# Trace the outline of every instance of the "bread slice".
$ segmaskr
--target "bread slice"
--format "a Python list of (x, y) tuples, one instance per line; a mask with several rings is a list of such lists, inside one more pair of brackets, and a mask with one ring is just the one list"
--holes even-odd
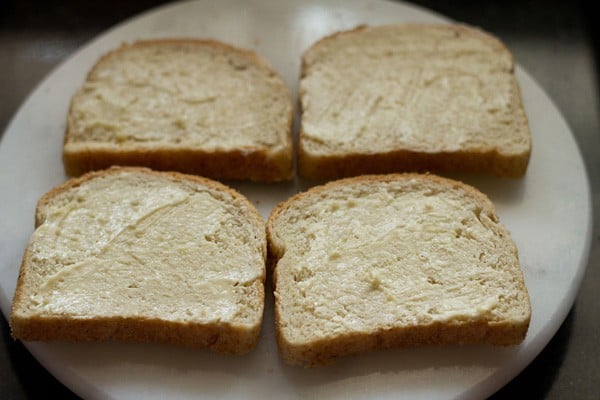
[(154, 342), (196, 347), (207, 347), (223, 353), (245, 353), (256, 345), (263, 316), (266, 243), (263, 220), (254, 207), (240, 194), (214, 181), (176, 173), (163, 173), (132, 167), (93, 172), (56, 187), (41, 198), (36, 209), (36, 227), (24, 255), (13, 303), (11, 321), (12, 335), (18, 339), (40, 341), (99, 341)]
[(530, 319), (530, 305), (515, 246), (506, 228), (500, 223), (490, 200), (476, 189), (459, 182), (431, 175), (393, 174), (349, 178), (313, 188), (278, 205), (269, 218), (267, 228), (270, 256), (276, 260), (274, 271), (276, 328), (281, 357), (290, 364), (320, 365), (338, 356), (375, 349), (428, 344), (489, 343), (495, 345), (514, 345), (524, 340)]
[(373, 27), (362, 26), (350, 31), (336, 33), (317, 42), (303, 54), (300, 87), (302, 117), (299, 144), (299, 175), (309, 178), (329, 179), (363, 174), (411, 171), (453, 171), (472, 172), (510, 177), (522, 177), (526, 171), (531, 149), (530, 131), (514, 72), (515, 65), (511, 53), (499, 40), (477, 29), (460, 25), (420, 25), (411, 24)]
[(103, 56), (90, 72), (83, 86), (73, 97), (68, 115), (63, 155), (66, 172), (72, 176), (116, 165), (146, 166), (158, 170), (178, 171), (222, 179), (248, 179), (258, 181), (277, 181), (290, 179), (292, 175), (292, 136), (291, 132), (293, 107), (289, 90), (273, 69), (255, 53), (212, 40), (165, 39), (142, 41), (125, 45)]

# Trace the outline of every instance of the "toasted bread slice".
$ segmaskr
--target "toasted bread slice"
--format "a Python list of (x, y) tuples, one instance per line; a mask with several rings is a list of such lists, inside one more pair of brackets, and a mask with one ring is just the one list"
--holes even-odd
[(47, 193), (39, 201), (36, 212), (36, 229), (25, 252), (12, 308), (11, 327), (14, 338), (38, 341), (101, 341), (154, 342), (196, 347), (207, 347), (223, 353), (245, 353), (256, 345), (263, 316), (266, 243), (263, 218), (243, 196), (219, 183), (207, 179), (175, 173), (164, 173), (130, 167), (94, 172), (70, 180)]
[(302, 60), (302, 73), (299, 90), (302, 115), (299, 145), (299, 175), (309, 178), (328, 179), (371, 173), (442, 171), (472, 172), (517, 178), (525, 174), (531, 150), (531, 135), (514, 71), (515, 65), (511, 53), (499, 40), (479, 30), (461, 25), (421, 25), (410, 24), (372, 27), (362, 26), (354, 30), (336, 33), (317, 42), (304, 53)]
[(289, 90), (273, 69), (255, 53), (212, 40), (166, 39), (142, 41), (123, 46), (103, 56), (90, 72), (83, 86), (73, 97), (67, 120), (63, 157), (66, 172), (72, 176), (116, 165), (146, 166), (156, 170), (176, 171), (223, 179), (248, 179), (258, 181), (277, 181), (291, 179), (293, 172), (291, 128), (293, 107)]
[(276, 330), (281, 356), (288, 364), (323, 365), (338, 356), (375, 349), (428, 344), (486, 343), (496, 345), (514, 345), (524, 340), (530, 319), (530, 304), (518, 258), (517, 249), (506, 228), (500, 223), (490, 200), (476, 189), (459, 182), (431, 175), (393, 174), (348, 178), (313, 188), (282, 203), (273, 211), (267, 223), (270, 256), (277, 261), (274, 270)]

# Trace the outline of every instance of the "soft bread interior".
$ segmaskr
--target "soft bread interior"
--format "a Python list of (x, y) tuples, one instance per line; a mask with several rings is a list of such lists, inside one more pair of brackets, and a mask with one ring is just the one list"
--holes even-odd
[(134, 45), (110, 54), (93, 69), (84, 85), (73, 98), (70, 116), (70, 129), (67, 146), (78, 146), (102, 143), (112, 143), (121, 145), (142, 144), (146, 147), (157, 146), (174, 146), (199, 147), (207, 151), (228, 150), (246, 148), (263, 148), (275, 151), (287, 146), (290, 108), (289, 93), (278, 77), (246, 53), (223, 46), (194, 42), (159, 42)]

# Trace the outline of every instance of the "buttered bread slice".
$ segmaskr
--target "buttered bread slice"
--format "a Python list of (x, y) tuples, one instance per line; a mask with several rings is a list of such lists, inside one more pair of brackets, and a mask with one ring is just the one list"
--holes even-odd
[(256, 345), (263, 316), (266, 241), (262, 217), (246, 198), (221, 184), (207, 179), (174, 173), (162, 173), (140, 168), (114, 168), (88, 174), (59, 186), (42, 197), (36, 209), (36, 227), (24, 255), (12, 308), (11, 325), (13, 337), (24, 340), (106, 341), (154, 342), (196, 347), (207, 347), (223, 353), (245, 353)]
[(274, 270), (276, 330), (281, 356), (287, 363), (310, 365), (323, 364), (338, 356), (375, 349), (428, 344), (486, 343), (496, 345), (514, 345), (524, 340), (530, 319), (530, 304), (518, 258), (517, 249), (506, 228), (501, 224), (489, 199), (477, 190), (459, 182), (431, 175), (394, 174), (350, 178), (315, 187), (280, 204), (272, 213), (267, 223), (269, 250), (276, 263)]
[(290, 179), (292, 175), (292, 117), (293, 107), (289, 90), (277, 73), (255, 53), (212, 40), (166, 39), (142, 41), (125, 45), (107, 54), (93, 67), (81, 89), (73, 96), (68, 116), (63, 155), (64, 164), (68, 175), (76, 176), (88, 171), (102, 169), (115, 165), (143, 166), (158, 170), (176, 171), (223, 179), (246, 179), (258, 181), (278, 181)]
[(442, 171), (461, 171), (520, 178), (526, 171), (531, 150), (531, 136), (514, 70), (515, 64), (511, 53), (499, 40), (477, 29), (460, 25), (409, 25), (365, 26), (349, 31), (336, 33), (317, 42), (304, 53), (302, 60), (302, 74), (299, 91), (302, 114), (299, 148), (299, 171), (302, 177), (328, 179), (371, 173)]

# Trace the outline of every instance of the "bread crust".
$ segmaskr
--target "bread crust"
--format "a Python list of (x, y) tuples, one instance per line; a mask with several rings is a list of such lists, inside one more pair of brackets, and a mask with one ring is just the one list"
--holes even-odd
[(335, 179), (366, 174), (384, 174), (404, 171), (421, 172), (451, 172), (458, 171), (472, 173), (489, 173), (498, 177), (519, 178), (524, 175), (529, 161), (529, 155), (504, 155), (495, 150), (489, 151), (465, 151), (430, 153), (399, 149), (383, 153), (359, 153), (333, 154), (324, 156), (312, 155), (305, 151), (302, 141), (300, 141), (298, 160), (300, 176), (309, 179)]
[[(259, 322), (253, 325), (235, 324), (225, 321), (209, 323), (171, 321), (166, 319), (139, 317), (102, 317), (74, 318), (66, 315), (34, 316), (21, 315), (19, 308), (25, 301), (25, 287), (29, 278), (32, 255), (31, 244), (25, 249), (12, 305), (10, 325), (12, 334), (15, 339), (41, 341), (75, 341), (79, 342), (96, 341), (149, 342), (169, 344), (198, 348), (206, 347), (221, 353), (234, 354), (244, 354), (253, 349), (257, 343), (262, 323), (262, 314)], [(38, 202), (35, 213), (35, 228), (44, 223), (48, 207), (55, 198), (92, 180), (124, 172), (165, 179), (178, 183), (194, 184), (216, 191), (228, 194), (245, 210), (253, 226), (253, 231), (260, 235), (257, 239), (260, 244), (261, 259), (265, 260), (267, 249), (264, 233), (264, 220), (258, 211), (248, 199), (235, 190), (220, 183), (206, 178), (174, 172), (159, 172), (141, 167), (114, 167), (107, 170), (90, 172), (80, 177), (71, 179), (55, 187), (42, 196)], [(260, 307), (264, 308), (264, 291), (265, 269), (263, 263), (262, 278), (253, 283), (250, 289), (261, 302)]]
[[(11, 320), (11, 331), (13, 338), (28, 341), (108, 342), (113, 341), (136, 343), (156, 343), (195, 348), (208, 348), (219, 353), (230, 354), (246, 354), (256, 346), (262, 324), (251, 326), (234, 325), (226, 323), (199, 324), (195, 323), (183, 323), (159, 319), (129, 318), (120, 317), (106, 318), (73, 319), (66, 316), (55, 316), (48, 318), (38, 317), (24, 318), (13, 313)], [(262, 284), (255, 289), (260, 290), (260, 294), (264, 299), (264, 290)], [(30, 254), (26, 253), (24, 263), (29, 260)]]
[[(416, 179), (430, 182), (433, 185), (463, 192), (480, 206), (482, 213), (491, 215), (493, 219), (498, 220), (494, 206), (488, 197), (473, 187), (458, 181), (429, 174), (397, 173), (384, 175), (364, 175), (332, 181), (297, 194), (276, 206), (268, 218), (266, 227), (269, 258), (272, 264), (272, 276), (275, 293), (275, 305), (274, 309), (277, 340), (281, 358), (288, 364), (312, 367), (330, 364), (336, 357), (373, 350), (426, 345), (466, 344), (485, 343), (502, 346), (514, 345), (523, 341), (528, 330), (530, 319), (530, 301), (526, 287), (522, 279), (516, 283), (518, 291), (522, 293), (528, 308), (528, 317), (522, 320), (487, 321), (483, 319), (472, 320), (463, 322), (434, 322), (427, 324), (408, 326), (381, 327), (369, 332), (355, 332), (351, 331), (335, 335), (325, 335), (318, 340), (296, 343), (288, 339), (283, 332), (281, 311), (278, 305), (278, 276), (277, 263), (286, 253), (286, 243), (277, 235), (279, 221), (283, 214), (296, 207), (297, 203), (319, 198), (322, 194), (333, 193), (340, 189), (355, 185), (387, 183), (392, 181)], [(501, 224), (502, 234), (509, 238), (509, 232)], [(514, 255), (518, 258), (517, 248), (512, 244)]]
[[(343, 152), (319, 155), (310, 153), (306, 148), (306, 136), (302, 116), (304, 112), (302, 98), (298, 101), (301, 118), (299, 134), (298, 165), (299, 176), (309, 179), (335, 179), (366, 174), (382, 174), (404, 172), (445, 172), (456, 171), (491, 175), (516, 179), (525, 176), (531, 153), (531, 145), (530, 141), (528, 151), (517, 154), (504, 154), (497, 149), (461, 150), (446, 152), (438, 152), (416, 151), (400, 148), (391, 149), (386, 152), (353, 153)], [(378, 26), (375, 28), (388, 29), (402, 28), (406, 30), (427, 28), (448, 29), (458, 35), (466, 34), (477, 37), (510, 58), (510, 72), (514, 73), (515, 63), (513, 55), (503, 42), (494, 36), (477, 28), (462, 24), (414, 24)], [(300, 76), (301, 80), (307, 76), (310, 66), (308, 59), (312, 50), (329, 41), (336, 40), (344, 36), (364, 32), (372, 28), (367, 25), (359, 25), (353, 29), (336, 32), (324, 37), (313, 44), (302, 54)], [(521, 120), (520, 124), (529, 131), (527, 117), (525, 113), (519, 86), (515, 81), (514, 89), (516, 92), (514, 108), (519, 112), (515, 117)]]
[(219, 179), (239, 180), (246, 179), (259, 182), (277, 182), (291, 179), (292, 173), (291, 160), (278, 154), (273, 155), (261, 150), (207, 151), (201, 149), (181, 148), (172, 148), (159, 150), (153, 149), (144, 150), (142, 146), (135, 148), (118, 148), (107, 145), (90, 147), (80, 150), (72, 151), (66, 148), (63, 153), (63, 160), (67, 176), (78, 176), (88, 171), (101, 170), (115, 166), (144, 166), (159, 171), (176, 171)]
[(75, 129), (72, 115), (73, 99), (69, 108), (63, 146), (63, 162), (67, 176), (78, 176), (86, 172), (105, 169), (114, 166), (140, 166), (162, 171), (175, 171), (206, 176), (217, 179), (248, 180), (262, 182), (274, 182), (290, 180), (293, 176), (293, 147), (292, 143), (293, 105), (291, 93), (278, 74), (263, 57), (250, 50), (240, 48), (212, 39), (173, 38), (171, 39), (156, 39), (125, 43), (120, 47), (110, 51), (102, 56), (87, 74), (86, 81), (91, 79), (110, 59), (132, 49), (167, 44), (189, 44), (214, 48), (241, 55), (264, 71), (270, 77), (275, 77), (281, 82), (280, 89), (285, 90), (288, 101), (287, 123), (285, 127), (286, 144), (279, 148), (249, 147), (226, 151), (222, 150), (208, 151), (199, 147), (194, 148), (185, 145), (177, 146), (166, 146), (162, 149), (150, 148), (143, 145), (120, 145), (108, 143), (72, 147), (66, 145), (73, 143), (71, 138)]

